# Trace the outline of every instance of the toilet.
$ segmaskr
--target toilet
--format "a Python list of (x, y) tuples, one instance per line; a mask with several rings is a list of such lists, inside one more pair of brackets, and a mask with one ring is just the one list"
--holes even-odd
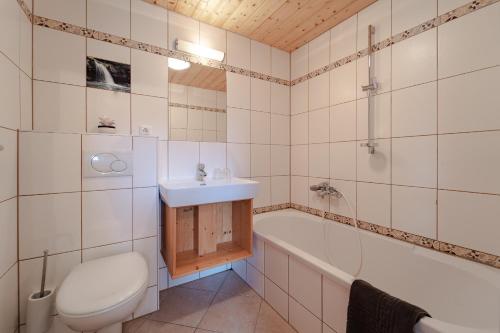
[(112, 333), (122, 333), (122, 322), (132, 314), (144, 296), (148, 283), (148, 267), (144, 258), (136, 251), (127, 253), (100, 258), (83, 263), (74, 268), (64, 280), (57, 293), (56, 306), (61, 321), (73, 330), (83, 332)]

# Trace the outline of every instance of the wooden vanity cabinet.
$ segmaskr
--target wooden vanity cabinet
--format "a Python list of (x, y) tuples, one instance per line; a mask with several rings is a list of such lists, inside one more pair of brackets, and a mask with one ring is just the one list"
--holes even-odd
[(248, 257), (252, 255), (252, 199), (245, 200), (184, 207), (171, 208), (162, 202), (162, 238), (161, 253), (166, 263), (170, 275), (174, 278)]

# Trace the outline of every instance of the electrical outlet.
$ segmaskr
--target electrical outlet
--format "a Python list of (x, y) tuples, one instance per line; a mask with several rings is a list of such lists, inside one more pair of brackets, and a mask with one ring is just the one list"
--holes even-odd
[(141, 125), (139, 129), (139, 134), (142, 136), (150, 136), (152, 133), (152, 126)]

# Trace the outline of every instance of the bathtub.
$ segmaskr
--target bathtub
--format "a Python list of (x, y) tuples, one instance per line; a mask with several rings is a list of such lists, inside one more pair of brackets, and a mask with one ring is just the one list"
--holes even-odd
[[(358, 268), (361, 257), (356, 233), (353, 227), (329, 221), (325, 229), (323, 218), (290, 209), (256, 215), (254, 219), (254, 256), (247, 260), (247, 281), (253, 286), (257, 280), (254, 276), (261, 275), (265, 283), (265, 299), (300, 332), (345, 332), (345, 326), (350, 285), (354, 279), (352, 275)], [(426, 309), (434, 318), (424, 318), (415, 325), (414, 332), (423, 333), (500, 332), (500, 270), (361, 230), (363, 258), (359, 277), (390, 294)]]

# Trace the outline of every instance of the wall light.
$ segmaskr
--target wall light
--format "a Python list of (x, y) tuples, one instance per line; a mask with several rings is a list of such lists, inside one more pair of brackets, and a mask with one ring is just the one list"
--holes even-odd
[(217, 61), (221, 61), (224, 59), (225, 53), (221, 51), (210, 48), (196, 44), (187, 41), (176, 39), (176, 49), (180, 51), (193, 54), (201, 57), (206, 58), (212, 59)]
[(188, 69), (191, 65), (190, 63), (185, 61), (174, 58), (170, 58), (169, 56), (168, 61), (168, 67), (174, 70), (183, 70)]

